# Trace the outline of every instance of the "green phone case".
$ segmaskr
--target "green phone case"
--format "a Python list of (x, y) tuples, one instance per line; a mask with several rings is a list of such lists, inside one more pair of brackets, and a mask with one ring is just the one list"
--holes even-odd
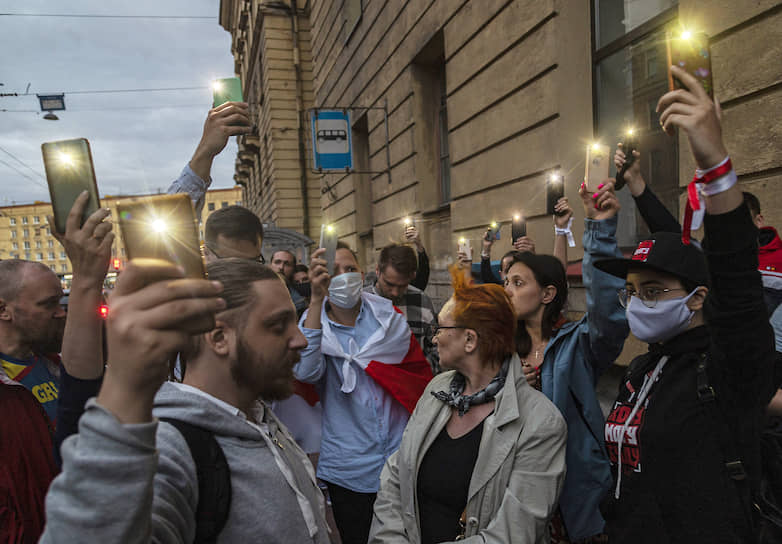
[(243, 102), (243, 98), (241, 80), (237, 77), (232, 77), (215, 80), (213, 92), (213, 107), (219, 106), (227, 102)]

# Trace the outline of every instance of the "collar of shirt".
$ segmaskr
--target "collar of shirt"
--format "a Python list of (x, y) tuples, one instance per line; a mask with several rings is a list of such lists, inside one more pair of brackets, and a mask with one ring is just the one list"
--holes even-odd
[[(178, 382), (170, 382), (176, 387), (181, 390), (197, 395), (208, 400), (217, 406), (231, 414), (240, 417), (256, 428), (258, 427), (245, 413), (231, 404), (209, 394), (202, 390), (186, 384)], [(264, 407), (262, 403), (258, 401), (254, 415), (255, 421), (262, 422), (264, 418)]]

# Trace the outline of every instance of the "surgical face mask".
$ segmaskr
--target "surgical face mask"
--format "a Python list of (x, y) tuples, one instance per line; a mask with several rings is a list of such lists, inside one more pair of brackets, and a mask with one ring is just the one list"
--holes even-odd
[(649, 308), (636, 296), (631, 297), (626, 310), (626, 315), (631, 332), (640, 340), (650, 344), (668, 341), (687, 329), (695, 312), (688, 308), (686, 304), (695, 293), (693, 290), (687, 297), (665, 300), (658, 300), (654, 308)]
[(329, 287), (329, 301), (339, 308), (348, 309), (355, 307), (359, 301), (363, 284), (363, 279), (361, 273), (355, 272), (344, 273), (332, 278)]

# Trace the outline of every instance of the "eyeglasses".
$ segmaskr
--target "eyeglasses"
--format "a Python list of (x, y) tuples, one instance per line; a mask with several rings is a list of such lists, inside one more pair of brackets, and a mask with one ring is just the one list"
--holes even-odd
[(429, 329), (430, 335), (433, 338), (438, 335), (441, 330), (448, 329), (465, 329), (468, 327), (460, 326), (449, 326), (431, 325)]
[[(203, 254), (207, 248), (218, 260), (224, 258), (217, 253), (214, 249), (207, 245), (202, 245), (201, 249)], [(262, 253), (257, 256), (252, 258), (247, 258), (247, 260), (254, 261), (258, 262), (262, 264), (266, 264), (265, 258)]]
[(622, 307), (627, 308), (630, 301), (630, 298), (634, 296), (640, 299), (643, 304), (649, 308), (653, 308), (657, 305), (658, 299), (662, 294), (675, 291), (687, 291), (683, 288), (669, 288), (644, 287), (639, 291), (623, 288), (617, 290), (619, 300)]

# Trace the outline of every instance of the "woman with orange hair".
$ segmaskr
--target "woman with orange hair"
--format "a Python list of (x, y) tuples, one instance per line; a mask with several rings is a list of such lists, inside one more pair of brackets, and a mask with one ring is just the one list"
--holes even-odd
[(370, 542), (376, 544), (404, 542), (430, 544), (453, 541), (461, 535), (468, 542), (499, 542), (531, 543), (544, 542), (548, 539), (547, 523), (556, 505), (565, 474), (566, 425), (558, 410), (546, 397), (528, 384), (521, 371), (521, 363), (515, 351), (515, 319), (512, 305), (505, 291), (498, 285), (468, 285), (462, 272), (452, 268), (454, 294), (441, 310), (434, 338), (444, 372), (436, 376), (427, 387), (407, 425), (398, 451), (388, 459), (381, 475), (380, 489), (375, 503)]

